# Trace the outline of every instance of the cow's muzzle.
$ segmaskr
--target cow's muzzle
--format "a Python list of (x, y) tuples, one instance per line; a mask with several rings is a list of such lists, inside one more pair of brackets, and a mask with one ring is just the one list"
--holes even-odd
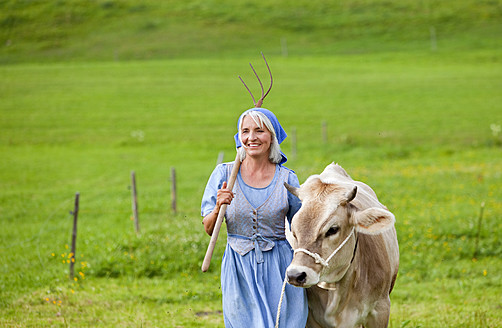
[(286, 272), (288, 283), (295, 286), (307, 288), (318, 283), (319, 281), (319, 274), (312, 269), (308, 267), (304, 266), (290, 265)]

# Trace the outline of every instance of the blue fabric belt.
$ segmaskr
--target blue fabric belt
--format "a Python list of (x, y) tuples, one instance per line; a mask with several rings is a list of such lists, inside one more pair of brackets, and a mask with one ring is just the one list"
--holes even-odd
[(256, 254), (257, 263), (263, 263), (264, 261), (263, 254), (259, 244), (259, 239), (265, 242), (270, 243), (271, 243), (274, 248), (275, 244), (273, 240), (285, 240), (285, 238), (265, 237), (264, 236), (260, 234), (256, 234), (250, 237), (241, 235), (233, 234), (228, 234), (229, 237), (237, 238), (242, 239), (253, 241)]

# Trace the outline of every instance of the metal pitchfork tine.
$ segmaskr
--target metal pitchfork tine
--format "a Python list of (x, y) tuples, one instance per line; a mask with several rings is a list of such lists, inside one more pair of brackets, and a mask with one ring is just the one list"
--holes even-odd
[(264, 93), (264, 90), (263, 85), (259, 77), (251, 63), (249, 63), (254, 73), (260, 84), (261, 89), (262, 91), (262, 95), (258, 102), (255, 102), (255, 99), (252, 93), (246, 84), (241, 77), (240, 75), (239, 78), (244, 85), (251, 96), (255, 107), (261, 107), (266, 96), (267, 96), (271, 89), (273, 84), (273, 79), (271, 71), (267, 61), (264, 56), (263, 52), (261, 53), (266, 65), (269, 72), (270, 78), (270, 86), (266, 93)]

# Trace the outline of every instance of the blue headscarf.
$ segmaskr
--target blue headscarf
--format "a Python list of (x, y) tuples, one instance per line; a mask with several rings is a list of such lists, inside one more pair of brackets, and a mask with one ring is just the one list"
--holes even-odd
[[(258, 107), (254, 108), (244, 111), (239, 118), (237, 126), (238, 130), (239, 130), (241, 123), (243, 117), (252, 111), (257, 111), (262, 113), (269, 119), (272, 124), (277, 139), (279, 144), (280, 144), (286, 139), (287, 135), (286, 133), (280, 124), (274, 113), (267, 109)], [(237, 133), (234, 137), (236, 145), (236, 149), (242, 146)], [(287, 158), (281, 150), (282, 159), (279, 164), (284, 164), (287, 160)]]

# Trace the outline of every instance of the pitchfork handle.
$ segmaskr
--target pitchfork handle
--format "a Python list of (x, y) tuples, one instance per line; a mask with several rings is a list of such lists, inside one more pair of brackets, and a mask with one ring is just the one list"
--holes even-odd
[[(221, 204), (218, 215), (213, 231), (209, 245), (201, 268), (203, 272), (207, 271), (209, 267), (214, 249), (217, 241), (218, 236), (223, 220), (226, 210), (228, 204)], [(227, 189), (232, 190), (241, 164), (239, 154), (237, 154), (235, 159), (233, 168), (228, 182)]]

